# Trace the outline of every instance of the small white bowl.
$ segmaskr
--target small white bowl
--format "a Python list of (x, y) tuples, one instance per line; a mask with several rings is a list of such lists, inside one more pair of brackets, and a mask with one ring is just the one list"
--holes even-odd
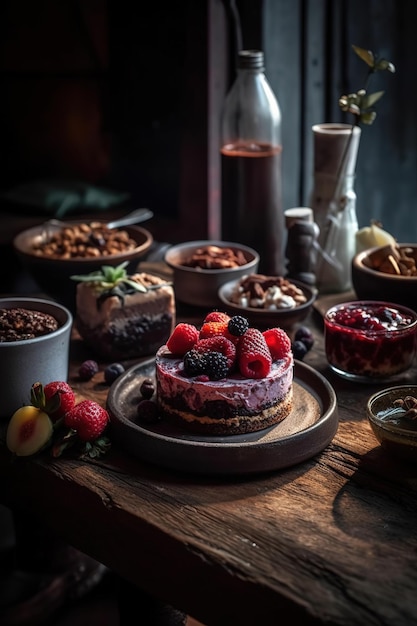
[[(238, 279), (245, 275), (256, 272), (259, 265), (259, 254), (253, 249), (238, 243), (212, 240), (202, 240), (183, 243), (170, 247), (165, 254), (165, 262), (173, 270), (173, 282), (176, 299), (183, 303), (198, 307), (211, 308), (218, 308), (222, 303), (218, 295), (219, 288), (225, 283), (231, 280)], [(187, 266), (183, 263), (197, 250), (207, 246), (214, 246), (222, 248), (229, 248), (235, 251), (240, 251), (245, 257), (247, 262), (239, 267), (219, 269), (205, 269)]]
[(46, 313), (52, 316), (57, 320), (59, 328), (53, 332), (31, 339), (11, 341), (0, 341), (0, 379), (2, 383), (0, 410), (0, 418), (10, 419), (15, 411), (22, 406), (30, 403), (30, 393), (32, 385), (38, 381), (44, 385), (53, 381), (67, 381), (68, 377), (70, 339), (73, 320), (72, 315), (68, 309), (52, 301), (28, 297), (12, 297), (10, 298), (0, 298), (0, 309), (8, 309), (21, 308)]

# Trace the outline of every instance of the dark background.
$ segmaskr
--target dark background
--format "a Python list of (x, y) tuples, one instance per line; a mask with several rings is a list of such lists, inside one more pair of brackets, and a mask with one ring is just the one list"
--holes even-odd
[(417, 241), (416, 82), (415, 58), (417, 45), (414, 33), (417, 5), (413, 0), (213, 0), (141, 3), (93, 0), (3, 0), (0, 10), (0, 63), (1, 97), (0, 191), (6, 191), (23, 182), (54, 179), (77, 180), (131, 193), (133, 206), (149, 206), (167, 226), (161, 236), (168, 232), (173, 240), (217, 235), (219, 216), (219, 120), (225, 93), (234, 77), (234, 58), (237, 47), (259, 47), (265, 51), (267, 75), (280, 103), (283, 117), (284, 208), (307, 204), (312, 183), (312, 125), (319, 122), (348, 121), (338, 109), (338, 97), (364, 86), (365, 66), (351, 51), (351, 44), (370, 49), (394, 63), (398, 72), (375, 76), (371, 91), (385, 89), (374, 125), (363, 129), (356, 178), (360, 227), (377, 218), (401, 241)]

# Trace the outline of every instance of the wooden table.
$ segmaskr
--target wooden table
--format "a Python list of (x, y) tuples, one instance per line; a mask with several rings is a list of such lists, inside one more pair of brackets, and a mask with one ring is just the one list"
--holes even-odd
[[(333, 441), (320, 455), (289, 469), (239, 479), (203, 477), (171, 471), (146, 464), (115, 446), (103, 459), (84, 462), (67, 455), (55, 460), (47, 455), (12, 462), (4, 443), (0, 444), (0, 501), (9, 506), (20, 506), (60, 531), (66, 540), (103, 563), (140, 588), (181, 609), (208, 625), (276, 625), (285, 618), (290, 624), (381, 625), (409, 626), (417, 621), (417, 468), (387, 456), (372, 434), (365, 415), (365, 400), (382, 386), (359, 385), (339, 379), (329, 371), (324, 355), (321, 321), (316, 313), (308, 322), (314, 330), (317, 342), (304, 360), (328, 378), (337, 393), (340, 424)], [(105, 403), (108, 389), (99, 373), (91, 382), (81, 383), (76, 379), (80, 361), (90, 357), (79, 338), (74, 336), (71, 355), (70, 382), (80, 395)], [(405, 381), (417, 381), (415, 367), (405, 377)]]

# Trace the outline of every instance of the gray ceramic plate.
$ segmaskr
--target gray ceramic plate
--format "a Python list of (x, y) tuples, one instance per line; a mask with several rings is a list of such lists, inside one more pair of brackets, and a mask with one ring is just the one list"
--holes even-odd
[(280, 469), (294, 465), (312, 457), (324, 449), (333, 438), (337, 430), (338, 420), (336, 394), (327, 379), (306, 364), (296, 361), (294, 373), (294, 408), (288, 417), (279, 424), (256, 433), (227, 437), (210, 437), (199, 435), (191, 435), (162, 421), (155, 424), (147, 425), (135, 423), (137, 404), (141, 398), (140, 387), (143, 377), (155, 378), (154, 358), (129, 369), (114, 382), (108, 393), (107, 406), (111, 419), (111, 438), (139, 459), (171, 469), (202, 474), (232, 475), (256, 473)]

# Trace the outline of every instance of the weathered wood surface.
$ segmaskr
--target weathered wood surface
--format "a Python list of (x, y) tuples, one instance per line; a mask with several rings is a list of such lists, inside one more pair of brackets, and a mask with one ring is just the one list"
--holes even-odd
[[(226, 479), (185, 475), (158, 468), (143, 463), (114, 447), (106, 457), (97, 461), (82, 462), (70, 456), (12, 461), (4, 445), (0, 445), (0, 501), (36, 514), (71, 543), (100, 560), (148, 592), (186, 611), (206, 624), (275, 625), (281, 621), (283, 612), (292, 624), (383, 625), (407, 626), (417, 622), (417, 475), (415, 467), (397, 462), (382, 450), (371, 431), (365, 416), (366, 399), (379, 388), (354, 384), (332, 377), (325, 363), (321, 327), (315, 327), (316, 345), (304, 360), (328, 377), (337, 392), (340, 423), (332, 444), (313, 459), (286, 470), (248, 478)], [(105, 402), (108, 387), (100, 382), (78, 383), (76, 375), (79, 363), (87, 356), (79, 339), (73, 342), (70, 382), (81, 395)], [(416, 368), (405, 377), (416, 380)]]

